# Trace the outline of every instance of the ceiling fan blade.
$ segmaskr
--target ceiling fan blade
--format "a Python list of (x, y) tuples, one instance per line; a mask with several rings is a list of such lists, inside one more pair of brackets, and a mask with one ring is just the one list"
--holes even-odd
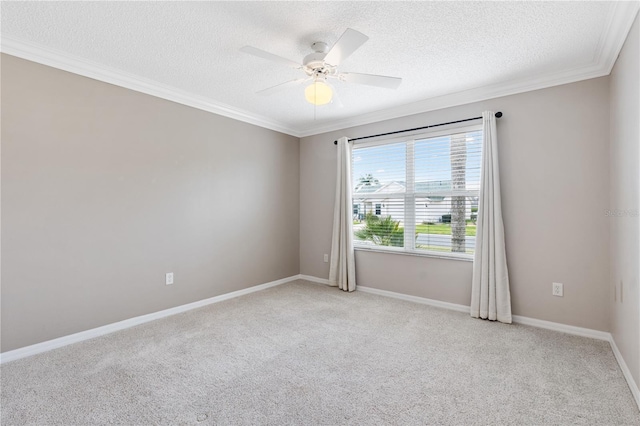
[(325, 56), (324, 61), (333, 66), (337, 66), (369, 39), (367, 36), (355, 30), (348, 28), (341, 36)]
[(263, 89), (255, 93), (262, 95), (267, 96), (285, 89), (295, 86), (304, 82), (311, 78), (301, 78), (282, 83), (265, 89)]
[(248, 54), (272, 61), (281, 63), (290, 67), (297, 69), (302, 67), (302, 65), (293, 61), (279, 56), (265, 51), (251, 46), (244, 46), (239, 50)]
[(391, 89), (397, 89), (402, 82), (402, 78), (356, 73), (340, 73), (339, 78), (343, 81), (350, 83), (352, 83), (373, 86)]

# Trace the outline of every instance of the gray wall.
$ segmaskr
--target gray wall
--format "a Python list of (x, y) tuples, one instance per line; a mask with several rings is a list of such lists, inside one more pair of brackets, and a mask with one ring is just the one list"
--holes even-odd
[[(2, 92), (2, 332), (1, 351), (5, 351), (293, 275), (299, 274), (299, 139), (2, 54), (1, 74)], [(175, 272), (175, 285), (164, 286), (165, 272)]]
[[(335, 176), (335, 147), (331, 141), (342, 135), (353, 137), (478, 115), (486, 108), (505, 112), (498, 125), (504, 212), (514, 314), (609, 331), (609, 307), (602, 302), (622, 278), (625, 288), (625, 302), (612, 301), (611, 328), (626, 359), (638, 359), (638, 267), (638, 221), (606, 218), (605, 209), (638, 208), (637, 97), (638, 21), (611, 77), (612, 147), (609, 161), (609, 78), (600, 78), (377, 123), (299, 139), (8, 56), (2, 54), (2, 352), (16, 348), (299, 273), (326, 278), (329, 270), (321, 255), (329, 253)], [(472, 262), (358, 251), (356, 255), (359, 285), (468, 305)], [(552, 280), (565, 283), (565, 297), (551, 297)], [(176, 284), (164, 286), (164, 272), (175, 272)], [(636, 184), (635, 195), (628, 195), (628, 180)], [(640, 365), (629, 362), (637, 381)], [(635, 241), (626, 237), (635, 230)]]
[[(300, 259), (301, 273), (322, 278), (328, 278), (328, 264), (323, 262), (323, 252), (329, 254), (335, 177), (335, 139), (340, 136), (355, 137), (477, 116), (484, 110), (503, 111), (504, 117), (497, 121), (501, 168), (503, 209), (514, 314), (599, 330), (609, 330), (608, 306), (609, 256), (609, 220), (603, 215), (609, 204), (609, 79), (604, 77), (560, 86), (303, 138), (300, 149)], [(376, 288), (466, 305), (470, 302), (472, 262), (356, 251), (357, 284)], [(552, 296), (551, 289), (553, 281), (565, 284), (564, 298)]]
[(622, 214), (609, 217), (611, 228), (611, 279), (610, 283), (611, 297), (611, 331), (618, 347), (636, 382), (640, 386), (640, 292), (639, 288), (640, 274), (639, 266), (640, 258), (640, 220), (637, 213), (640, 208), (640, 88), (638, 78), (640, 74), (640, 37), (638, 16), (635, 21), (611, 74), (611, 141), (610, 154), (611, 186), (610, 190), (611, 198), (609, 208)]

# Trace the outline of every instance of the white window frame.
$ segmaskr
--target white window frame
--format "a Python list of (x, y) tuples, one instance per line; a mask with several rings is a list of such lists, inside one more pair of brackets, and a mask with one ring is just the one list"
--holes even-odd
[[(484, 130), (482, 124), (477, 125), (459, 126), (424, 131), (387, 138), (382, 137), (371, 140), (354, 143), (354, 151), (358, 148), (364, 148), (403, 142), (406, 143), (406, 156), (405, 160), (406, 170), (406, 192), (395, 194), (384, 194), (390, 198), (394, 197), (403, 198), (405, 203), (404, 214), (404, 247), (380, 246), (360, 244), (354, 239), (354, 250), (370, 251), (415, 256), (440, 258), (467, 261), (473, 261), (474, 254), (432, 251), (415, 248), (415, 232), (416, 228), (415, 209), (406, 209), (407, 205), (415, 205), (416, 197), (427, 197), (431, 195), (442, 195), (441, 191), (437, 194), (423, 193), (415, 194), (414, 150), (416, 141), (454, 134), (480, 131)], [(452, 191), (450, 196), (479, 196), (479, 191)], [(351, 161), (353, 162), (353, 155)]]

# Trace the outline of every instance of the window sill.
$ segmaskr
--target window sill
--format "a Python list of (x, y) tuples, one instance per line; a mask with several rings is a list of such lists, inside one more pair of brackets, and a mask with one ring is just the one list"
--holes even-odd
[(441, 259), (461, 261), (468, 262), (473, 262), (473, 255), (446, 253), (439, 254), (432, 252), (416, 252), (401, 250), (396, 250), (389, 248), (384, 249), (378, 248), (372, 248), (361, 246), (354, 246), (354, 250), (359, 251), (373, 252), (380, 253), (401, 255), (419, 257), (436, 258)]

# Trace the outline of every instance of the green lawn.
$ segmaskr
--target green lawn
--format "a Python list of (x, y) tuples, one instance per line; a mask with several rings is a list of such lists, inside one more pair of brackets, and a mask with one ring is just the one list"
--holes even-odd
[[(431, 225), (422, 224), (416, 225), (416, 232), (424, 234), (447, 235), (451, 235), (451, 226), (448, 224), (443, 224), (440, 223)], [(466, 236), (476, 236), (476, 226), (471, 224), (467, 223), (466, 228)]]
[[(437, 252), (452, 253), (451, 249), (449, 248), (438, 246), (417, 245), (416, 248), (419, 249)], [(467, 254), (474, 254), (474, 250), (472, 249), (468, 249), (464, 252)]]
[[(416, 233), (428, 234), (437, 235), (451, 235), (451, 225), (444, 223), (438, 223), (430, 225), (424, 224), (420, 224), (416, 225)], [(466, 236), (476, 236), (476, 225), (467, 220), (466, 231)], [(355, 225), (363, 224), (366, 222), (362, 221), (354, 220), (353, 223)]]

